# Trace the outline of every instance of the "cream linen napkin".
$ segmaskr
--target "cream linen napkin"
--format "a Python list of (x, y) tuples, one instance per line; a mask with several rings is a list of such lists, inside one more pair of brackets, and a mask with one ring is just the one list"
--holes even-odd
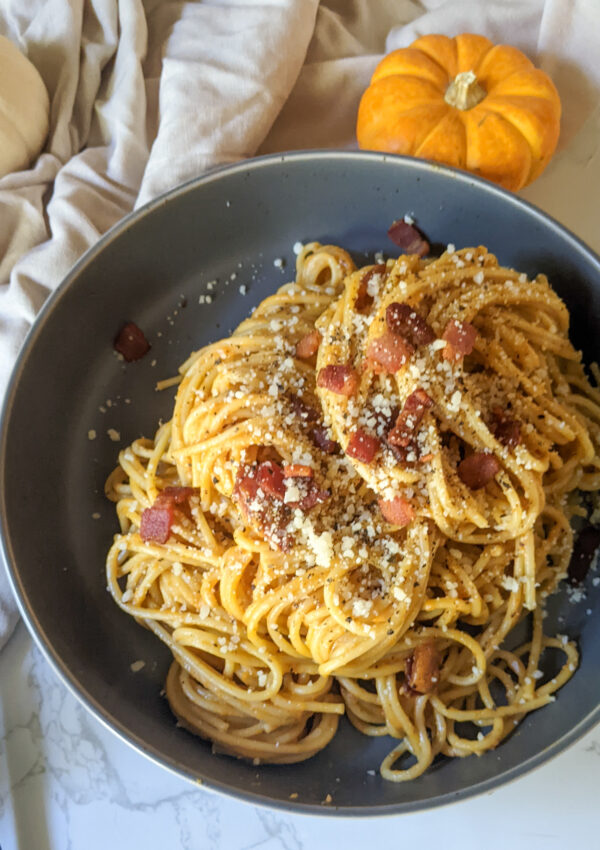
[[(558, 154), (542, 177), (521, 193), (575, 229), (580, 236), (599, 249), (597, 232), (590, 224), (598, 203), (591, 188), (600, 176), (600, 69), (596, 57), (600, 7), (595, 0), (323, 0), (293, 0), (177, 2), (158, 0), (4, 0), (0, 7), (0, 32), (11, 38), (33, 61), (45, 80), (52, 101), (51, 132), (44, 152), (32, 169), (0, 179), (0, 395), (4, 390), (17, 351), (40, 306), (80, 255), (126, 213), (171, 187), (215, 165), (266, 152), (315, 147), (354, 148), (354, 124), (359, 99), (380, 56), (426, 33), (480, 32), (495, 41), (515, 44), (552, 75), (564, 103), (563, 130)], [(8, 637), (18, 616), (0, 565), (0, 648)]]

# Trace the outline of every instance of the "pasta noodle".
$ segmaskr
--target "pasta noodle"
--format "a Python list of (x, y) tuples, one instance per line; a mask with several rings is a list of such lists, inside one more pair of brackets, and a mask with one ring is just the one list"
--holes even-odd
[[(139, 439), (122, 452), (105, 490), (115, 504), (121, 528), (106, 558), (108, 586), (117, 604), (167, 644), (174, 658), (166, 683), (167, 699), (179, 722), (223, 752), (261, 762), (289, 763), (309, 758), (329, 744), (343, 714), (366, 736), (390, 736), (398, 741), (380, 766), (389, 781), (406, 781), (421, 775), (438, 755), (461, 757), (494, 749), (528, 713), (549, 703), (577, 666), (575, 643), (543, 632), (544, 600), (565, 576), (573, 545), (572, 518), (586, 513), (586, 496), (600, 484), (600, 393), (589, 382), (568, 337), (569, 312), (542, 275), (533, 280), (501, 265), (484, 247), (448, 252), (434, 260), (408, 255), (359, 270), (342, 248), (310, 243), (299, 253), (295, 280), (261, 303), (230, 337), (197, 350), (182, 366), (172, 419), (159, 427), (154, 439)], [(546, 682), (540, 658), (551, 647), (565, 658), (558, 674)], [(524, 645), (509, 649), (511, 630), (531, 613), (531, 639)]]

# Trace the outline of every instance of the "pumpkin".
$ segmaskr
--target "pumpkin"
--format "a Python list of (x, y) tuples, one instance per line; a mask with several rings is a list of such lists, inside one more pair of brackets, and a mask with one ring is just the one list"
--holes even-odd
[(49, 127), (49, 97), (41, 77), (34, 65), (27, 59), (9, 39), (0, 35), (0, 177), (8, 173), (26, 168), (39, 154), (47, 136)]
[(539, 177), (553, 155), (559, 137), (561, 105), (558, 93), (550, 78), (517, 49), (508, 45), (495, 45), (482, 35), (462, 34), (452, 38), (442, 35), (428, 35), (417, 39), (409, 47), (390, 52), (378, 65), (360, 102), (357, 121), (357, 139), (360, 148), (420, 157), (467, 170), (515, 191)]

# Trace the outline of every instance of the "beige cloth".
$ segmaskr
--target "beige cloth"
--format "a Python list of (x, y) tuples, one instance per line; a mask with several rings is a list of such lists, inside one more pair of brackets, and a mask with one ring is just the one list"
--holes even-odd
[[(13, 40), (32, 60), (43, 77), (51, 98), (51, 130), (44, 152), (31, 169), (0, 179), (0, 396), (23, 338), (42, 304), (82, 253), (126, 213), (171, 187), (211, 167), (261, 153), (302, 148), (355, 148), (354, 127), (359, 99), (380, 56), (426, 33), (480, 32), (495, 41), (516, 44), (553, 77), (564, 103), (563, 129), (558, 154), (542, 177), (521, 193), (569, 225), (596, 248), (600, 247), (593, 213), (598, 204), (595, 191), (600, 173), (600, 136), (598, 40), (600, 5), (596, 0), (325, 0), (258, 0), (175, 2), (150, 0), (4, 0), (0, 7), (0, 32)], [(0, 648), (16, 622), (16, 608), (0, 565)]]

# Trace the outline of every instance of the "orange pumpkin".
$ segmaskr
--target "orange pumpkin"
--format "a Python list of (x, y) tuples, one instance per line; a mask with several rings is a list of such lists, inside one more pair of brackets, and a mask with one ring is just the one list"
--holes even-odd
[(529, 183), (541, 174), (554, 153), (559, 136), (561, 105), (558, 93), (550, 78), (517, 49), (507, 45), (494, 45), (488, 38), (473, 34), (463, 34), (452, 38), (442, 35), (430, 35), (419, 38), (408, 47), (391, 52), (378, 65), (360, 103), (357, 122), (357, 139), (361, 148), (421, 157), (471, 171), (514, 191)]

